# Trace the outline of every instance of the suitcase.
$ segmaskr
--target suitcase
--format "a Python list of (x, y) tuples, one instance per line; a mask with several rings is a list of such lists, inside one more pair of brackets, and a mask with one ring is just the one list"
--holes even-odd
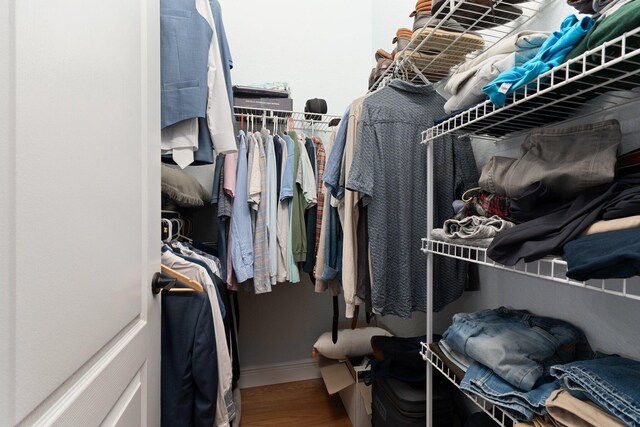
[[(424, 382), (412, 383), (404, 382), (388, 376), (386, 377), (377, 377), (373, 383), (372, 422), (372, 427), (423, 427), (426, 423), (426, 386)], [(433, 427), (450, 427), (459, 425), (458, 417), (454, 413), (454, 404), (446, 386), (434, 378), (433, 389)]]

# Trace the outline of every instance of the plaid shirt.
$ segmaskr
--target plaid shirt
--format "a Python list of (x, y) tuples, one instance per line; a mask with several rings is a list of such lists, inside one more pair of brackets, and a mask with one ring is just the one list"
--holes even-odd
[(316, 146), (317, 178), (317, 208), (316, 231), (316, 241), (315, 254), (317, 255), (318, 244), (320, 240), (320, 235), (322, 224), (322, 219), (324, 204), (324, 194), (323, 189), (324, 185), (322, 177), (324, 173), (326, 158), (326, 153), (322, 141), (317, 136), (312, 139)]

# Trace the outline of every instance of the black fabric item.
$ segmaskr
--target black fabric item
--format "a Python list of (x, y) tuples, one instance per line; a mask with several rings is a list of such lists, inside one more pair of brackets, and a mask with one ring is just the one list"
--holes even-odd
[(274, 135), (274, 148), (276, 160), (276, 170), (277, 190), (278, 200), (280, 195), (281, 185), (281, 174), (280, 172), (282, 169), (283, 153), (282, 144), (278, 135)]
[(206, 292), (186, 292), (184, 293), (165, 293), (162, 297), (161, 358), (161, 423), (162, 427), (201, 426), (212, 426), (215, 418), (218, 382), (217, 355), (211, 306)]
[(567, 262), (568, 268), (566, 276), (576, 280), (583, 281), (592, 279), (627, 278), (640, 274), (640, 229), (636, 228), (594, 234), (582, 237), (567, 243), (564, 247), (564, 258)]
[(464, 427), (499, 427), (499, 424), (494, 421), (489, 415), (484, 412), (477, 412), (472, 414), (471, 414), (464, 425)]
[(529, 221), (556, 211), (566, 205), (566, 201), (560, 201), (554, 198), (552, 194), (547, 189), (546, 185), (541, 182), (537, 182), (528, 186), (519, 196), (510, 198), (509, 214), (511, 219), (518, 223)]
[(328, 126), (331, 127), (337, 126), (340, 122), (341, 119), (339, 118), (335, 118), (331, 119)]
[(640, 214), (640, 194), (635, 189), (631, 188), (622, 192), (616, 200), (606, 204), (603, 213), (602, 218), (606, 220), (616, 219)]
[[(467, 189), (477, 187), (479, 176), (471, 144), (469, 138), (455, 138), (451, 144), (444, 141), (434, 145), (434, 159), (451, 159), (447, 162), (438, 163), (434, 170), (434, 201), (440, 201), (447, 200), (446, 205), (441, 205), (435, 210), (433, 223), (435, 227), (441, 227), (445, 220), (455, 215), (451, 202), (456, 199), (460, 199)], [(448, 286), (439, 285), (434, 287), (434, 311), (438, 312), (447, 305), (460, 297), (467, 285), (469, 263), (445, 257), (435, 257), (433, 262), (434, 268), (434, 276), (438, 283), (448, 283)]]
[(384, 359), (373, 368), (375, 377), (383, 376), (389, 376), (403, 381), (412, 382), (426, 381), (426, 365), (420, 354), (421, 346), (421, 342), (426, 342), (426, 336), (411, 337), (407, 338), (380, 336), (373, 336), (371, 339), (371, 345), (375, 354), (383, 354)]
[(371, 282), (370, 278), (368, 245), (369, 247), (368, 231), (367, 214), (366, 207), (361, 200), (358, 204), (357, 208), (359, 212), (359, 218), (356, 232), (357, 248), (357, 275), (356, 292), (357, 296), (365, 302), (365, 313), (372, 313), (371, 290)]
[(580, 235), (587, 227), (600, 218), (607, 209), (616, 212), (616, 206), (622, 206), (630, 200), (636, 200), (640, 193), (640, 174), (633, 174), (618, 180), (614, 183), (592, 188), (582, 193), (574, 200), (558, 205), (555, 210), (547, 214), (520, 224), (497, 235), (487, 250), (487, 254), (492, 260), (507, 265), (513, 265), (522, 259), (527, 262), (534, 261), (547, 255), (559, 253), (566, 243)]
[[(424, 382), (416, 383), (406, 383), (390, 377), (377, 377), (373, 383), (372, 392), (372, 427), (423, 427), (426, 423), (426, 386)], [(459, 425), (458, 417), (454, 413), (455, 408), (446, 380), (439, 375), (434, 375), (432, 399), (433, 409), (433, 427), (450, 427)]]
[(334, 344), (337, 343), (338, 337), (338, 329), (339, 311), (339, 307), (338, 296), (334, 295), (332, 299), (333, 299), (333, 308), (332, 331), (332, 341)]
[(327, 105), (326, 100), (317, 98), (313, 98), (306, 101), (304, 111), (306, 113), (321, 113), (319, 114), (305, 114), (305, 120), (322, 120), (322, 114), (327, 114)]

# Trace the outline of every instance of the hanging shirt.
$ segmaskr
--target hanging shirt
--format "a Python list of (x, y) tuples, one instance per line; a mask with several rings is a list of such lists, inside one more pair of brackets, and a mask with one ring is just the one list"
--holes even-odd
[[(322, 279), (325, 267), (326, 241), (326, 224), (328, 220), (329, 210), (329, 205), (328, 202), (322, 211), (322, 215), (319, 215), (320, 219), (320, 233), (318, 242), (318, 246), (314, 272), (315, 279), (315, 292), (319, 293), (330, 289), (333, 296), (340, 294), (340, 283), (333, 281), (327, 281)], [(327, 156), (330, 156), (334, 140), (336, 136), (337, 127), (334, 127), (324, 147), (325, 152)], [(330, 197), (329, 188), (322, 186), (321, 190), (323, 193), (323, 198), (327, 203)]]
[(310, 160), (313, 167), (314, 176), (313, 187), (312, 191), (313, 191), (315, 195), (316, 203), (307, 209), (305, 216), (307, 243), (307, 253), (303, 270), (312, 276), (314, 263), (315, 263), (315, 252), (317, 244), (316, 237), (317, 209), (317, 170), (316, 147), (311, 138), (307, 137), (305, 140), (305, 146)]
[(277, 182), (276, 193), (279, 197), (281, 189), (281, 183), (282, 175), (280, 172), (282, 171), (283, 155), (283, 146), (280, 139), (278, 135), (275, 135), (273, 138), (275, 155), (276, 169), (279, 172), (276, 174)]
[[(285, 197), (280, 197), (277, 206), (277, 240), (278, 244), (277, 259), (277, 282), (284, 282), (288, 280), (288, 264), (289, 226), (290, 221), (289, 208), (289, 198)], [(283, 162), (282, 167), (276, 171), (281, 177), (281, 182), (284, 183), (285, 179), (285, 174), (286, 162)], [(281, 145), (282, 151), (282, 159), (287, 159), (288, 155), (288, 150), (286, 141)], [(283, 138), (278, 139), (283, 140)]]
[[(256, 220), (254, 236), (254, 290), (256, 294), (263, 293), (271, 291), (271, 282), (269, 266), (269, 251), (267, 233), (267, 198), (261, 197), (256, 215)], [(267, 188), (266, 158), (261, 134), (255, 131), (254, 139), (258, 141), (257, 151), (259, 155), (257, 161), (261, 178), (260, 183), (260, 195), (266, 194)]]
[(210, 5), (213, 15), (214, 27), (215, 25), (217, 36), (217, 40), (220, 54), (222, 67), (224, 74), (224, 78), (226, 85), (227, 93), (230, 107), (233, 108), (233, 97), (231, 76), (230, 71), (233, 67), (233, 61), (226, 34), (222, 18), (222, 13), (220, 4), (218, 0), (209, 0)]
[(295, 179), (294, 188), (294, 193), (292, 205), (292, 223), (291, 227), (292, 239), (292, 248), (293, 258), (295, 262), (304, 262), (306, 258), (306, 227), (304, 221), (304, 212), (309, 203), (306, 199), (302, 185), (304, 181), (303, 176), (309, 174), (304, 172), (304, 168), (308, 165), (308, 169), (311, 170), (311, 166), (304, 147), (304, 143), (300, 142), (296, 133), (292, 131), (290, 134), (291, 138), (294, 142), (294, 175)]
[(247, 137), (248, 141), (248, 171), (249, 175), (248, 182), (248, 203), (252, 210), (257, 211), (260, 202), (261, 192), (261, 181), (262, 179), (259, 160), (260, 156), (260, 150), (259, 146), (261, 144), (258, 138), (262, 139), (259, 134), (254, 134), (250, 133)]
[(342, 161), (344, 152), (344, 147), (346, 143), (346, 136), (348, 124), (348, 119), (350, 112), (350, 108), (347, 108), (340, 122), (332, 148), (331, 153), (326, 162), (323, 178), (325, 186), (329, 187), (331, 195), (339, 200), (342, 199), (344, 192), (344, 188), (340, 188), (339, 178), (342, 165)]
[(267, 235), (269, 255), (269, 272), (271, 285), (275, 285), (277, 281), (277, 268), (278, 252), (277, 229), (277, 211), (278, 203), (277, 180), (278, 173), (275, 152), (274, 137), (263, 130), (263, 139), (266, 140), (266, 166), (267, 182), (265, 196), (267, 207), (266, 219), (267, 221)]
[[(342, 221), (343, 233), (342, 266), (341, 276), (345, 302), (345, 317), (353, 318), (356, 305), (364, 304), (364, 300), (357, 296), (357, 286), (358, 274), (366, 274), (358, 269), (358, 255), (357, 232), (359, 217), (358, 203), (360, 199), (360, 193), (347, 189), (344, 197), (338, 209), (343, 211)], [(355, 150), (358, 126), (362, 111), (362, 106), (365, 98), (361, 97), (353, 101), (350, 108), (346, 141), (343, 158), (344, 167), (340, 179), (342, 187), (348, 178)]]
[[(316, 148), (317, 172), (317, 202), (316, 239), (315, 255), (317, 256), (320, 239), (321, 228), (324, 205), (324, 194), (323, 190), (324, 186), (323, 175), (325, 169), (326, 155), (326, 151), (323, 143), (321, 139), (317, 137), (314, 137), (314, 141)], [(315, 260), (314, 265), (315, 267)]]
[[(419, 142), (423, 131), (433, 125), (433, 118), (442, 115), (445, 100), (437, 93), (432, 85), (416, 85), (395, 79), (390, 84), (368, 96), (363, 104), (354, 155), (347, 181), (347, 188), (361, 192), (367, 204), (372, 264), (372, 302), (374, 311), (383, 315), (392, 314), (407, 318), (411, 316), (411, 311), (426, 311), (426, 263), (420, 251), (421, 239), (427, 233), (425, 216), (433, 210), (427, 204), (427, 147)], [(434, 149), (435, 199), (434, 226), (438, 226), (453, 215), (452, 203), (465, 189), (473, 187), (478, 176), (470, 141), (447, 135), (435, 141)], [(436, 257), (434, 271), (435, 294), (432, 303), (436, 311), (462, 294), (466, 283), (466, 264), (444, 257)]]
[(230, 227), (229, 250), (236, 279), (241, 283), (249, 279), (253, 278), (253, 237), (251, 221), (251, 215), (249, 210), (247, 188), (248, 171), (247, 170), (247, 151), (245, 139), (245, 133), (241, 130), (238, 137), (239, 141), (239, 148), (236, 181), (236, 195), (233, 207)]
[(214, 22), (213, 12), (209, 1), (205, 0), (196, 0), (196, 7), (198, 11), (205, 19), (213, 31), (213, 37), (209, 45), (207, 80), (208, 82), (206, 115), (207, 123), (215, 151), (219, 154), (224, 154), (233, 152), (237, 152), (236, 142), (234, 136), (231, 108), (227, 94), (227, 84), (225, 80), (225, 65), (222, 61), (218, 41), (218, 32)]
[(295, 181), (297, 175), (300, 150), (295, 132), (290, 132), (290, 135), (284, 135), (287, 142), (288, 150), (290, 146), (294, 156), (292, 156), (290, 151), (288, 155), (292, 160), (291, 174), (292, 184), (292, 197), (289, 204), (289, 231), (288, 254), (288, 280), (292, 283), (300, 283), (299, 271), (296, 262), (296, 256), (302, 247), (302, 238), (300, 232), (300, 224), (304, 209), (300, 190)]

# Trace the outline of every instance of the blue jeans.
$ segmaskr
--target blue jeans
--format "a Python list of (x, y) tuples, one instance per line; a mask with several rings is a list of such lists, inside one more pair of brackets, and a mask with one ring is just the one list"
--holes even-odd
[(485, 310), (474, 313), (460, 313), (455, 315), (452, 324), (443, 335), (446, 342), (452, 349), (477, 361), (492, 370), (511, 385), (523, 391), (531, 390), (540, 379), (547, 373), (550, 366), (592, 357), (592, 352), (586, 339), (581, 331), (569, 323), (557, 319), (534, 316), (525, 310), (511, 310), (504, 307), (491, 310)]
[(521, 391), (495, 374), (492, 370), (475, 361), (469, 367), (460, 385), (460, 389), (479, 395), (490, 402), (500, 406), (507, 413), (520, 420), (530, 420), (536, 415), (542, 415), (546, 414), (545, 403), (552, 392), (561, 387), (558, 380), (543, 383), (528, 391)]
[(553, 366), (550, 373), (561, 380), (562, 386), (577, 398), (588, 399), (606, 409), (625, 423), (634, 426), (640, 426), (640, 371), (640, 362), (616, 356), (610, 356), (596, 359), (575, 362), (564, 365)]

